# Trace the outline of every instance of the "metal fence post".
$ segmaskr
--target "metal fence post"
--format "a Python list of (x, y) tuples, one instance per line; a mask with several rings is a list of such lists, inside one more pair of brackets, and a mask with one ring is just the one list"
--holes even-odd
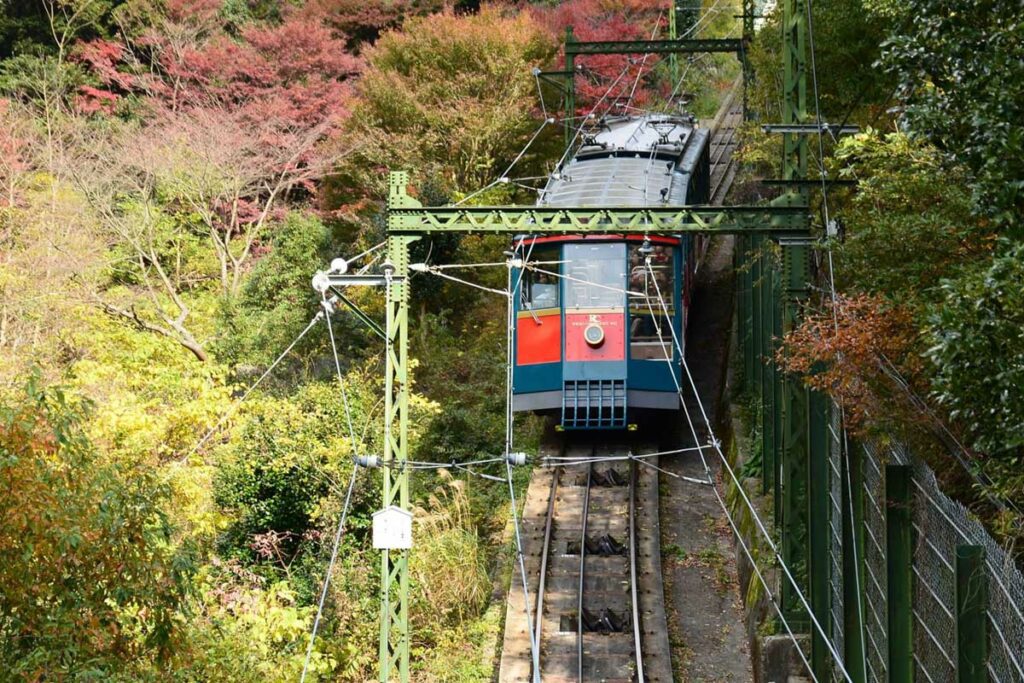
[(783, 484), (782, 459), (781, 454), (783, 438), (783, 385), (784, 377), (776, 362), (775, 356), (783, 333), (783, 289), (781, 269), (773, 264), (771, 272), (772, 285), (771, 292), (771, 331), (769, 347), (769, 356), (770, 378), (772, 385), (771, 436), (771, 457), (774, 470), (776, 526), (782, 526), (782, 506)]
[(911, 506), (911, 467), (904, 465), (887, 465), (885, 471), (886, 560), (888, 593), (888, 667), (890, 683), (910, 683), (913, 679), (913, 599), (912, 560), (913, 556)]
[(858, 444), (851, 442), (845, 445), (845, 457), (841, 458), (842, 498), (843, 570), (843, 607), (844, 661), (853, 683), (862, 683), (866, 681), (865, 657), (863, 588), (864, 584), (863, 505), (863, 452)]
[(766, 237), (762, 242), (761, 265), (761, 302), (762, 306), (761, 325), (761, 354), (763, 367), (762, 378), (762, 461), (770, 482), (768, 491), (776, 502), (774, 509), (777, 511), (778, 478), (775, 445), (775, 395), (774, 334), (774, 326), (775, 274), (771, 256), (764, 253), (764, 248), (770, 240)]
[(956, 605), (957, 683), (987, 683), (989, 679), (987, 667), (988, 661), (988, 626), (987, 622), (988, 600), (988, 583), (985, 564), (985, 548), (979, 545), (958, 545), (956, 552), (955, 583)]
[[(829, 546), (831, 538), (830, 532), (829, 447), (828, 429), (829, 400), (823, 393), (809, 390), (809, 454), (807, 462), (808, 491), (807, 495), (808, 515), (810, 601), (812, 610), (817, 621), (827, 633), (831, 633), (830, 586), (830, 565)], [(827, 644), (822, 634), (816, 628), (812, 631), (811, 652), (811, 665), (816, 678), (821, 681), (830, 680), (830, 670)]]
[(740, 343), (743, 374), (742, 388), (748, 393), (754, 385), (754, 359), (752, 317), (751, 261), (749, 252), (751, 239), (746, 235), (739, 235), (736, 240), (737, 284), (739, 289), (737, 293), (738, 313), (738, 330)]

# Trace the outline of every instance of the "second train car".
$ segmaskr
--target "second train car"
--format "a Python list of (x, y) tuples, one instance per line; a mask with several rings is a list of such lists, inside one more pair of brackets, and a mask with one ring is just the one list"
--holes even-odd
[[(516, 239), (516, 257), (526, 266), (516, 273), (513, 403), (514, 410), (556, 414), (562, 429), (625, 429), (634, 424), (640, 411), (679, 409), (676, 383), (681, 381), (681, 358), (673, 338), (683, 346), (695, 273), (703, 246), (695, 236), (635, 235), (524, 236)], [(541, 205), (596, 207), (673, 206), (707, 203), (709, 192), (709, 133), (687, 116), (651, 114), (607, 119), (586, 136), (576, 153), (552, 174), (541, 194)]]

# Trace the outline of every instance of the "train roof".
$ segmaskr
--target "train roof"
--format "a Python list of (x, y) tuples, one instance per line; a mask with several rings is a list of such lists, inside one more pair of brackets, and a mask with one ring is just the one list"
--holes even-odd
[(708, 131), (695, 125), (692, 117), (658, 114), (639, 115), (602, 120), (595, 129), (585, 135), (583, 143), (574, 156), (552, 174), (538, 204), (549, 206), (615, 206), (686, 205), (690, 177), (707, 144)]

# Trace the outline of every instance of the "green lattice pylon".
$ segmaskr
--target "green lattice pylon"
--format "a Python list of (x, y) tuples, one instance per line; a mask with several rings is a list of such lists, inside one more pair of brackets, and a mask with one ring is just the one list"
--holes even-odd
[[(409, 470), (404, 465), (408, 458), (409, 401), (408, 362), (408, 315), (409, 293), (407, 279), (409, 245), (419, 237), (413, 235), (389, 235), (387, 247), (387, 258), (393, 269), (390, 274), (395, 279), (386, 286), (386, 336), (384, 429), (384, 454), (382, 510), (396, 504), (403, 509), (409, 510)], [(409, 679), (410, 643), (409, 614), (409, 550), (383, 550), (381, 561), (381, 606), (379, 660), (380, 683), (388, 683), (395, 680), (406, 683)], [(390, 177), (389, 207), (419, 206), (418, 202), (404, 192), (410, 178), (406, 172), (393, 172)]]

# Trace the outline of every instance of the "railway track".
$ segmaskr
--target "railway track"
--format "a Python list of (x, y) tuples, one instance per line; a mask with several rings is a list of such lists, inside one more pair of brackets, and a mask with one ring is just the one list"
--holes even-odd
[[(659, 551), (657, 470), (622, 457), (629, 453), (628, 446), (582, 446), (566, 448), (557, 466), (537, 470), (530, 485), (523, 515), (524, 547), (535, 641), (540, 645), (540, 679), (547, 683), (598, 681), (609, 683), (668, 683), (672, 680)], [(530, 645), (520, 573), (516, 571), (508, 599), (505, 636), (499, 675), (501, 683), (533, 681)]]
[(711, 175), (710, 203), (714, 205), (722, 205), (736, 176), (737, 167), (733, 156), (738, 144), (737, 131), (743, 119), (741, 91), (742, 81), (738, 79), (723, 102), (711, 124), (712, 134), (710, 151)]

